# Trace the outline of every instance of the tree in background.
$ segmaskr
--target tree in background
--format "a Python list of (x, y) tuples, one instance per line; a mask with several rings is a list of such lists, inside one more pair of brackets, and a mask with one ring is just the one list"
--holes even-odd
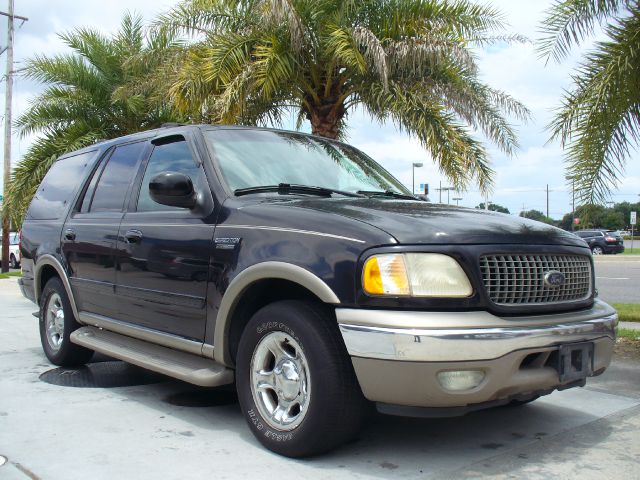
[[(32, 100), (29, 109), (17, 119), (16, 124), (22, 135), (37, 133), (41, 135), (32, 145), (14, 170), (5, 205), (10, 210), (13, 221), (19, 226), (32, 197), (51, 164), (61, 155), (99, 141), (157, 127), (163, 123), (178, 120), (176, 113), (165, 104), (152, 99), (154, 92), (142, 89), (132, 96), (121, 89), (132, 82), (140, 86), (140, 81), (156, 69), (163, 58), (159, 53), (178, 49), (182, 45), (164, 30), (145, 34), (141, 18), (127, 14), (123, 18), (120, 30), (110, 37), (105, 37), (97, 31), (83, 28), (59, 35), (61, 39), (72, 49), (73, 53), (51, 57), (36, 56), (27, 62), (24, 75), (47, 85), (45, 91)], [(134, 62), (130, 60), (147, 52), (154, 52), (155, 56), (148, 55), (145, 62)]]
[[(577, 207), (575, 213), (575, 218), (580, 218), (580, 223), (574, 227), (575, 230), (592, 228), (600, 228), (610, 230), (617, 230), (624, 229), (629, 227), (629, 212), (635, 209), (640, 210), (640, 203), (632, 204), (624, 202), (609, 208), (600, 205), (590, 204)], [(558, 226), (566, 230), (571, 230), (573, 217), (571, 213), (567, 213), (559, 223), (558, 221)]]
[(521, 217), (553, 225), (557, 224), (554, 220), (547, 216), (542, 212), (538, 210), (532, 209), (531, 210), (521, 211), (519, 215)]
[[(457, 190), (476, 180), (483, 192), (491, 187), (493, 174), (484, 145), (470, 133), (477, 129), (504, 152), (511, 154), (517, 146), (516, 134), (505, 117), (510, 115), (522, 121), (528, 117), (528, 110), (509, 95), (482, 82), (472, 47), (489, 45), (498, 41), (520, 41), (521, 37), (502, 34), (504, 27), (502, 15), (495, 9), (465, 0), (349, 0), (187, 0), (159, 19), (158, 25), (167, 30), (189, 36), (190, 44), (177, 69), (173, 58), (170, 63), (168, 96), (185, 115), (211, 123), (235, 123), (255, 125), (279, 125), (284, 115), (292, 111), (297, 113), (298, 129), (306, 119), (310, 122), (312, 133), (331, 138), (345, 137), (348, 114), (357, 107), (379, 122), (390, 120), (401, 130), (416, 136)], [(159, 75), (166, 79), (168, 72), (161, 70)]]
[(609, 189), (617, 185), (632, 150), (640, 144), (640, 3), (636, 0), (556, 0), (543, 23), (544, 37), (540, 44), (540, 52), (543, 57), (560, 61), (566, 57), (572, 47), (594, 33), (595, 28), (606, 23), (604, 29), (607, 39), (596, 43), (595, 48), (586, 54), (573, 77), (573, 86), (565, 95), (561, 106), (550, 125), (553, 140), (558, 138), (566, 149), (569, 179), (573, 182), (580, 199), (589, 203), (600, 201), (608, 197)]
[[(489, 203), (488, 210), (496, 212), (508, 214), (510, 213), (509, 209), (505, 207), (498, 204), (493, 203)], [(485, 203), (483, 202), (478, 205), (474, 208), (484, 210), (485, 208)]]

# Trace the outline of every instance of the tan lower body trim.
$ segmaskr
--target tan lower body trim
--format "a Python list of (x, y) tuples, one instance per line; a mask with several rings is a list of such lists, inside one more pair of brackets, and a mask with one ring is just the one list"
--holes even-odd
[[(516, 351), (499, 358), (490, 360), (451, 362), (414, 362), (351, 357), (359, 383), (366, 398), (372, 401), (398, 405), (422, 407), (457, 407), (497, 400), (528, 392), (558, 388), (561, 384), (556, 370), (543, 362), (523, 367), (522, 362), (529, 355), (539, 353), (543, 359), (546, 352), (551, 353), (556, 347), (541, 347)], [(486, 376), (483, 382), (477, 387), (468, 391), (454, 393), (444, 389), (437, 380), (437, 373), (445, 370), (483, 370)], [(609, 336), (594, 340), (594, 372), (601, 371), (610, 365), (614, 342)]]

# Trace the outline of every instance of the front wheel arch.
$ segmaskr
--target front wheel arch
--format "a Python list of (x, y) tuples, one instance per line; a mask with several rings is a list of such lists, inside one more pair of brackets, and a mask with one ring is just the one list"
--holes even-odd
[[(217, 362), (230, 367), (234, 366), (235, 361), (230, 343), (230, 333), (238, 318), (241, 313), (238, 308), (251, 298), (247, 293), (254, 293), (256, 287), (267, 288), (271, 293), (260, 307), (278, 300), (306, 298), (310, 298), (322, 303), (335, 305), (340, 303), (340, 299), (328, 285), (316, 275), (302, 267), (284, 262), (269, 261), (256, 264), (243, 270), (233, 279), (224, 294), (217, 314), (213, 330), (213, 338), (208, 340), (214, 344), (214, 358)], [(245, 326), (249, 319), (246, 314), (242, 316)], [(294, 290), (298, 296), (290, 296), (288, 290)], [(283, 285), (290, 288), (278, 288)], [(250, 313), (256, 313), (258, 307)]]
[[(224, 343), (225, 355), (228, 356), (230, 362), (229, 366), (235, 365), (238, 347), (242, 333), (252, 317), (258, 310), (272, 303), (287, 300), (300, 300), (310, 302), (322, 307), (326, 305), (314, 293), (298, 284), (287, 280), (272, 278), (255, 281), (245, 289), (238, 298), (236, 308), (231, 312), (228, 322), (228, 328)], [(217, 342), (214, 351), (219, 351)]]

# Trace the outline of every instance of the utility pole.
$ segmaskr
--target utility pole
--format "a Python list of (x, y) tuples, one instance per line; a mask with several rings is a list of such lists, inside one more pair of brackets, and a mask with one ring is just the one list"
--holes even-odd
[(550, 185), (546, 184), (546, 215), (548, 219), (549, 217), (549, 186)]
[[(14, 32), (14, 22), (15, 18), (20, 18), (23, 22), (28, 20), (27, 18), (14, 15), (14, 0), (8, 0), (8, 13), (0, 12), (0, 15), (5, 15), (8, 19), (8, 27), (6, 53), (7, 54), (6, 75), (5, 110), (4, 122), (5, 126), (4, 135), (4, 151), (3, 194), (6, 197), (9, 185), (11, 165), (11, 146), (12, 124), (12, 101), (13, 79), (13, 54)], [(9, 213), (8, 209), (3, 207), (2, 214), (2, 253), (1, 272), (4, 273), (9, 270), (9, 238), (10, 228)]]
[(575, 180), (572, 180), (572, 213), (571, 226), (572, 224), (571, 230), (574, 231), (575, 229)]
[(442, 183), (440, 180), (439, 185), (439, 204), (443, 203), (442, 202)]

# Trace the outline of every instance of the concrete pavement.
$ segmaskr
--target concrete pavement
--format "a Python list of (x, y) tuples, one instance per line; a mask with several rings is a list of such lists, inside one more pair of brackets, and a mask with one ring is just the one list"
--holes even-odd
[(622, 328), (640, 331), (640, 322), (619, 322), (619, 327)]
[[(140, 376), (140, 384), (111, 388), (78, 388), (53, 385), (39, 380), (40, 375), (53, 369), (43, 355), (38, 338), (37, 319), (31, 315), (36, 306), (20, 297), (15, 279), (0, 280), (0, 454), (9, 460), (0, 470), (0, 479), (98, 479), (227, 479), (275, 477), (312, 479), (471, 478), (490, 475), (499, 478), (560, 478), (603, 479), (638, 478), (640, 451), (640, 365), (636, 359), (618, 361), (602, 376), (591, 380), (588, 387), (558, 392), (523, 407), (498, 408), (451, 419), (412, 419), (376, 416), (355, 442), (327, 455), (308, 460), (291, 460), (274, 455), (262, 448), (252, 436), (229, 389), (203, 390), (170, 379)], [(73, 385), (74, 379), (99, 370), (97, 363), (85, 370), (66, 370), (58, 377)]]

